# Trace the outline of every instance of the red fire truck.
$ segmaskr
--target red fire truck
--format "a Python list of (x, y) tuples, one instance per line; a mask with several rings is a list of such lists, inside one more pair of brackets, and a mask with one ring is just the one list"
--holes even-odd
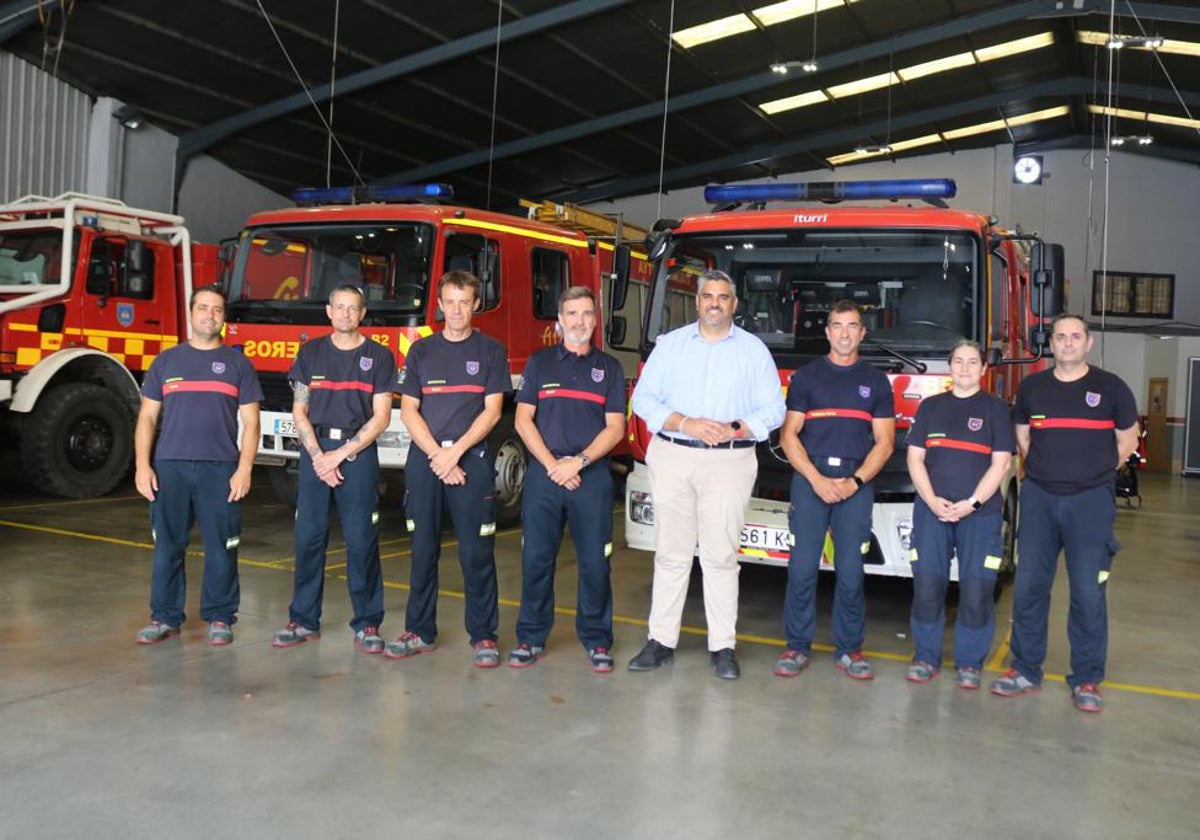
[[(453, 195), (446, 184), (359, 189), (303, 190), (296, 195), (301, 207), (252, 215), (240, 235), (228, 285), (228, 344), (240, 348), (258, 371), (265, 395), (258, 463), (271, 465), (272, 482), (281, 498), (294, 499), (299, 447), (291, 415), (292, 396), (286, 377), (300, 343), (331, 332), (324, 308), (332, 288), (350, 282), (365, 290), (367, 312), (362, 332), (394, 351), (401, 366), (412, 343), (441, 327), (435, 284), (444, 271), (466, 268), (482, 280), (482, 307), (473, 320), (476, 328), (502, 341), (508, 348), (515, 389), (527, 358), (534, 350), (557, 343), (557, 299), (568, 285), (590, 285), (596, 292), (604, 312), (623, 307), (623, 296), (612, 308), (600, 280), (611, 273), (615, 243), (600, 243), (579, 231), (523, 218), (435, 202)], [(489, 442), (496, 456), (498, 518), (503, 522), (516, 521), (527, 455), (514, 428), (511, 397), (504, 415)], [(402, 469), (410, 442), (396, 406), (389, 428), (377, 439), (382, 468)], [(623, 343), (626, 320), (620, 316), (608, 318), (608, 330), (596, 330), (599, 345)]]
[[(906, 468), (905, 439), (920, 400), (951, 388), (947, 358), (954, 341), (966, 336), (988, 349), (990, 366), (984, 387), (1011, 402), (1024, 373), (1046, 367), (1047, 320), (1061, 309), (1063, 293), (1063, 248), (1002, 229), (994, 217), (946, 208), (943, 200), (956, 194), (953, 180), (728, 186), (707, 188), (706, 200), (736, 209), (657, 223), (649, 247), (654, 272), (647, 294), (641, 351), (643, 360), (652, 349), (655, 337), (695, 319), (694, 276), (709, 267), (726, 271), (736, 281), (739, 304), (735, 322), (763, 340), (777, 361), (783, 388), (796, 368), (829, 352), (824, 329), (831, 304), (845, 298), (861, 306), (868, 333), (859, 353), (886, 371), (894, 389), (897, 450), (876, 482), (873, 536), (865, 570), (880, 575), (911, 576), (908, 554), (915, 491)], [(769, 443), (758, 446), (759, 476), (748, 510), (740, 551), (743, 561), (786, 566), (789, 554), (789, 487), (792, 471), (774, 433)], [(630, 430), (637, 463), (626, 484), (626, 537), (631, 548), (654, 549), (654, 507), (644, 455), (649, 438), (645, 424), (635, 418)], [(1017, 486), (1015, 472), (1004, 485), (1005, 567), (1013, 563)], [(882, 207), (816, 205), (767, 210), (764, 203), (772, 200), (839, 202), (866, 199), (894, 202)], [(827, 537), (823, 566), (829, 568), (833, 549)]]
[(68, 192), (55, 198), (28, 196), (0, 207), (0, 411), (6, 426), (5, 440), (19, 445), (25, 472), (38, 489), (53, 495), (78, 498), (107, 493), (126, 475), (132, 460), (132, 428), (139, 401), (140, 380), (157, 353), (188, 339), (187, 301), (193, 286), (214, 282), (217, 275), (217, 246), (191, 244), (180, 216), (135, 209), (118, 201)]

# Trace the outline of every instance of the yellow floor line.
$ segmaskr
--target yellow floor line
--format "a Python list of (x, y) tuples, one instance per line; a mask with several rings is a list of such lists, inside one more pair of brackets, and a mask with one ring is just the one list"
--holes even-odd
[(1010, 651), (1011, 633), (1011, 625), (1006, 631), (1003, 639), (992, 657), (985, 666), (985, 671), (1001, 672), (1005, 670), (1004, 663), (1008, 656)]
[[(117, 545), (152, 550), (153, 543), (116, 538), (64, 529), (0, 520), (0, 526)], [(1106, 681), (1102, 686), (1107, 689), (1135, 693), (1151, 696), (1200, 701), (1200, 692), (1195, 692), (1134, 684)], [(784, 639), (746, 634), (739, 634), (735, 637), (741, 642), (781, 647), (787, 645)], [(279, 561), (257, 561), (240, 555), (238, 564), (277, 571), (292, 571)], [(1000, 672), (1003, 668), (997, 664), (1007, 656), (1009, 638), (1008, 634), (986, 667), (988, 671)], [(865, 650), (863, 654), (870, 658), (902, 662), (910, 661), (910, 655)], [(647, 626), (646, 620), (614, 615), (614, 623), (642, 626)], [(683, 626), (680, 631), (689, 635), (703, 636), (708, 634), (704, 628)], [(464, 600), (465, 593), (454, 590), (438, 589), (439, 595)], [(384, 580), (383, 585), (388, 589), (409, 590), (409, 584)], [(521, 602), (510, 599), (499, 599), (499, 604), (518, 609)], [(554, 612), (564, 616), (575, 616), (575, 610), (559, 606)], [(834, 647), (822, 644), (813, 644), (814, 651), (832, 652)], [(1044, 680), (1065, 682), (1064, 675), (1046, 674)], [(497, 536), (519, 533), (520, 528), (497, 532)], [(190, 556), (203, 556), (201, 550), (188, 550)], [(451, 540), (443, 544), (443, 548), (453, 547), (457, 541)], [(327, 573), (345, 565), (327, 566)], [(389, 557), (402, 556), (410, 552), (391, 553)], [(346, 579), (346, 575), (335, 575), (342, 580)]]
[(49, 501), (36, 503), (27, 503), (18, 505), (0, 506), (0, 511), (4, 512), (22, 510), (42, 508), (57, 508), (61, 507), (129, 501), (141, 499), (140, 494), (130, 496), (109, 496), (85, 499)]

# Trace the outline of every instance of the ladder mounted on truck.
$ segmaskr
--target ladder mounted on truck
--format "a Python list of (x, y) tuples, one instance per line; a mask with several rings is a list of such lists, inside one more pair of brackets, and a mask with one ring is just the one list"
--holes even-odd
[(649, 231), (626, 222), (621, 216), (601, 213), (568, 203), (556, 203), (549, 200), (538, 202), (521, 198), (520, 205), (528, 210), (528, 219), (576, 230), (596, 239), (614, 240), (616, 243), (625, 242), (643, 243)]

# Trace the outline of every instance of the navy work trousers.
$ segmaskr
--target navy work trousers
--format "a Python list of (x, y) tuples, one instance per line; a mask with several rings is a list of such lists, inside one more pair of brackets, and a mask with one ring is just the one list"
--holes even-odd
[(789, 520), (793, 543), (790, 554), (784, 608), (784, 630), (788, 648), (810, 654), (816, 627), (816, 587), (827, 530), (832, 532), (836, 581), (832, 621), (835, 658), (860, 650), (865, 641), (865, 605), (863, 556), (870, 544), (874, 493), (872, 485), (867, 484), (846, 500), (833, 504), (825, 503), (802, 475), (795, 474), (792, 481)]
[(149, 506), (154, 545), (150, 608), (152, 620), (177, 627), (185, 621), (186, 583), (185, 556), (191, 528), (198, 523), (202, 533), (205, 557), (200, 603), (200, 616), (205, 622), (220, 621), (231, 625), (236, 622), (240, 599), (237, 556), (241, 527), (240, 503), (229, 503), (230, 480), (237, 467), (236, 462), (161, 460), (153, 464), (159, 485), (155, 500)]
[(497, 638), (498, 602), (494, 548), (495, 521), (494, 510), (495, 477), (493, 460), (481, 446), (466, 453), (458, 463), (468, 476), (464, 485), (444, 485), (430, 469), (428, 457), (415, 445), (410, 447), (405, 473), (406, 489), (405, 503), (408, 529), (412, 540), (412, 564), (409, 595), (406, 610), (406, 631), (417, 634), (426, 642), (433, 642), (437, 636), (436, 615), (438, 588), (438, 565), (441, 551), (442, 517), (446, 509), (450, 513), (456, 538), (465, 591), (465, 623), (471, 644)]
[[(370, 446), (339, 466), (344, 480), (337, 488), (331, 487), (316, 476), (308, 451), (302, 451), (299, 468), (299, 487), (295, 528), (295, 565), (293, 597), (289, 619), (310, 630), (320, 630), (327, 549), (333, 509), (336, 504), (346, 548), (346, 568), (353, 615), (349, 625), (356, 632), (367, 627), (379, 627), (384, 617), (382, 576), (378, 540), (378, 490), (379, 468), (376, 446)], [(322, 449), (336, 448), (341, 442), (320, 437)]]
[(613, 478), (606, 460), (601, 460), (580, 473), (581, 484), (576, 490), (568, 490), (550, 480), (543, 465), (532, 460), (526, 473), (522, 502), (523, 533), (521, 606), (516, 626), (517, 642), (544, 647), (554, 623), (556, 561), (564, 533), (564, 526), (569, 525), (577, 556), (578, 578), (576, 621), (576, 633), (585, 649), (612, 647), (612, 595), (610, 574), (613, 522)]
[(945, 605), (952, 555), (958, 555), (959, 601), (955, 624), (954, 655), (955, 667), (982, 670), (994, 636), (994, 595), (997, 577), (1002, 560), (1002, 516), (1000, 512), (974, 513), (957, 522), (941, 522), (919, 496), (914, 503), (911, 564), (913, 579), (913, 598), (911, 624), (916, 659), (940, 668), (945, 624)]
[(1060, 551), (1064, 551), (1070, 591), (1067, 631), (1070, 648), (1071, 673), (1066, 680), (1072, 688), (1085, 683), (1098, 684), (1104, 680), (1108, 637), (1106, 587), (1114, 555), (1121, 548), (1114, 538), (1115, 506), (1113, 482), (1068, 495), (1053, 495), (1028, 479), (1021, 486), (1018, 541), (1019, 559), (1015, 577), (1012, 639), (1013, 667), (1033, 683), (1041, 683), (1046, 652), (1051, 591)]

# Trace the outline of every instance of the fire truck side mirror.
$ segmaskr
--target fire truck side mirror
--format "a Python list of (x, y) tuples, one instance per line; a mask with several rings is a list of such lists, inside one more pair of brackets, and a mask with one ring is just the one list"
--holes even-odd
[(611, 313), (621, 310), (625, 304), (628, 289), (631, 261), (631, 249), (630, 245), (623, 243), (616, 246), (614, 252), (612, 281), (609, 299), (609, 307)]
[(1032, 247), (1030, 269), (1031, 273), (1030, 306), (1033, 314), (1040, 317), (1053, 317), (1061, 312), (1063, 305), (1063, 293), (1065, 282), (1065, 253), (1062, 245), (1039, 242)]
[(626, 339), (627, 331), (627, 323), (624, 316), (615, 315), (611, 317), (607, 332), (607, 342), (609, 347), (619, 347), (623, 346)]
[(1035, 325), (1030, 332), (1029, 347), (1039, 356), (1049, 352), (1050, 342), (1050, 331), (1046, 325)]
[(994, 367), (1002, 364), (1003, 355), (1001, 349), (998, 347), (989, 347), (986, 354), (985, 362), (988, 367)]

